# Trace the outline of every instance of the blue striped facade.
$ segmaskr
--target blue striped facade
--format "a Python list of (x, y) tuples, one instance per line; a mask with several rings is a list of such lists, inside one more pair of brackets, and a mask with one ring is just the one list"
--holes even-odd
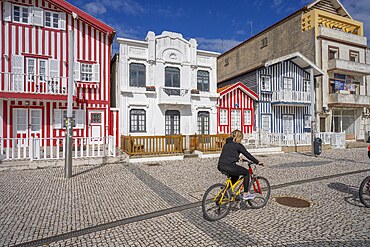
[[(310, 128), (304, 128), (304, 116), (306, 115), (310, 116), (310, 106), (302, 104), (302, 102), (293, 102), (289, 104), (272, 104), (272, 92), (282, 90), (284, 85), (283, 80), (284, 77), (288, 77), (293, 78), (292, 89), (294, 91), (303, 91), (304, 80), (310, 80), (310, 75), (300, 67), (291, 61), (286, 61), (269, 66), (266, 68), (258, 69), (256, 75), (257, 79), (259, 100), (257, 112), (257, 125), (259, 129), (262, 129), (262, 115), (266, 114), (271, 116), (271, 133), (283, 133), (283, 114), (293, 115), (293, 133), (298, 133), (309, 132)], [(271, 92), (266, 92), (261, 90), (261, 76), (264, 75), (271, 76)]]

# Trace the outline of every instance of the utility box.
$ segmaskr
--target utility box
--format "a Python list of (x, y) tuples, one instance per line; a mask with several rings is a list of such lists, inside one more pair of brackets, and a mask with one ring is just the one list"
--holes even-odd
[(314, 140), (314, 154), (316, 155), (320, 155), (322, 152), (322, 139), (317, 137)]

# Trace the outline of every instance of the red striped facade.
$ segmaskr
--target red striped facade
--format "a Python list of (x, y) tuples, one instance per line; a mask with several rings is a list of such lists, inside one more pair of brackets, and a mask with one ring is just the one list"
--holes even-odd
[[(78, 137), (107, 136), (113, 132), (109, 129), (111, 119), (110, 108), (110, 65), (111, 49), (114, 33), (112, 28), (88, 15), (74, 6), (63, 0), (13, 0), (0, 2), (0, 34), (0, 54), (2, 54), (0, 61), (0, 120), (3, 124), (0, 128), (0, 138), (26, 138), (30, 137), (49, 138), (61, 137), (65, 135), (64, 120), (65, 111), (67, 106), (68, 70), (68, 56), (69, 30), (75, 30), (75, 79), (73, 104), (75, 123), (73, 135)], [(22, 19), (24, 15), (29, 18)]]
[(245, 133), (252, 133), (254, 129), (255, 125), (255, 112), (254, 103), (258, 98), (257, 94), (256, 94), (240, 82), (231, 85), (218, 89), (220, 96), (218, 100), (217, 121), (218, 133), (231, 133), (234, 129), (238, 129)]

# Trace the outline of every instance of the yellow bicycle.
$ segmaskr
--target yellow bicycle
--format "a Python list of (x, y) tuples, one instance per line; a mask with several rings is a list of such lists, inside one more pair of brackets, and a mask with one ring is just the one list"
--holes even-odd
[[(202, 208), (203, 216), (206, 220), (213, 221), (221, 219), (226, 216), (229, 212), (231, 208), (231, 204), (236, 201), (242, 199), (243, 187), (243, 182), (244, 176), (240, 176), (238, 180), (233, 184), (231, 178), (229, 174), (222, 172), (228, 177), (224, 184), (219, 183), (215, 184), (208, 188), (203, 197), (202, 202)], [(264, 207), (267, 203), (271, 192), (271, 188), (268, 180), (262, 176), (258, 176), (254, 174), (254, 170), (256, 170), (256, 165), (252, 162), (248, 162), (248, 166), (251, 179), (248, 191), (253, 191), (255, 195), (255, 198), (251, 200), (247, 200), (248, 204), (255, 209)]]

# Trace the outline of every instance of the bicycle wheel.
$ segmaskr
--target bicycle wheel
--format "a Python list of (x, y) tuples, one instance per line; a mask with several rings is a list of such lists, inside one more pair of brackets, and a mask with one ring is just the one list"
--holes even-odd
[(271, 191), (271, 188), (269, 183), (267, 179), (263, 177), (255, 177), (251, 182), (249, 192), (254, 193), (255, 197), (253, 200), (248, 200), (249, 205), (254, 209), (258, 209), (264, 207), (267, 203), (269, 199)]
[(366, 207), (370, 208), (370, 176), (367, 176), (362, 182), (359, 189), (359, 196), (360, 200), (365, 206)]
[(218, 220), (224, 217), (229, 213), (231, 204), (230, 201), (231, 196), (229, 190), (226, 189), (224, 184), (215, 184), (210, 187), (209, 188), (205, 193), (202, 200), (202, 208), (203, 216), (206, 220), (213, 221)]

